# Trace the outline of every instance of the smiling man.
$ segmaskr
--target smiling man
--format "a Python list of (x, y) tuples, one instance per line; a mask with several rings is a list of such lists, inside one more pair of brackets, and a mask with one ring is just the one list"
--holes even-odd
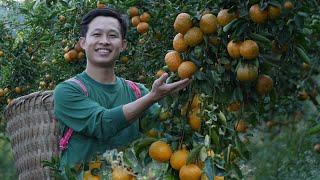
[(157, 103), (160, 99), (172, 92), (178, 91), (184, 88), (189, 84), (190, 80), (186, 79), (170, 84), (165, 83), (168, 76), (166, 73), (154, 82), (150, 92), (144, 85), (137, 83), (129, 83), (124, 79), (116, 75), (114, 71), (115, 62), (121, 52), (125, 50), (127, 45), (125, 38), (127, 30), (127, 26), (126, 21), (120, 13), (111, 9), (96, 9), (89, 12), (83, 19), (81, 25), (81, 30), (80, 45), (85, 51), (87, 59), (86, 69), (81, 73), (75, 76), (73, 80), (65, 81), (59, 84), (54, 91), (54, 113), (61, 126), (61, 130), (64, 135), (60, 145), (62, 149), (61, 160), (60, 164), (62, 168), (66, 165), (71, 167), (88, 162), (92, 156), (98, 153), (102, 153), (109, 149), (121, 149), (127, 146), (134, 140), (140, 136), (139, 121), (145, 115), (153, 115), (153, 119), (157, 121), (156, 111), (160, 107)]

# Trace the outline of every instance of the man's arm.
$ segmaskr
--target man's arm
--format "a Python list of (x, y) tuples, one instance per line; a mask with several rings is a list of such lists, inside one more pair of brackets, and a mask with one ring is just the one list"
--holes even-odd
[(149, 93), (133, 102), (127, 104), (123, 106), (123, 109), (124, 115), (129, 122), (137, 118), (148, 108), (153, 104), (161, 99), (170, 93), (178, 91), (184, 88), (190, 83), (189, 79), (180, 80), (180, 81), (168, 84), (165, 83), (167, 78), (168, 78), (168, 74), (166, 73), (154, 82), (152, 86), (152, 90)]

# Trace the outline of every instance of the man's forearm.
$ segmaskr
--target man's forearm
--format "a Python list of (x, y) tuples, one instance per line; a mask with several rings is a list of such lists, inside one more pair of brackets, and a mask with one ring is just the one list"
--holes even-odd
[(142, 115), (144, 111), (150, 107), (151, 105), (155, 103), (155, 101), (151, 93), (149, 93), (144, 96), (138, 99), (137, 100), (123, 106), (124, 117), (125, 116), (127, 120), (127, 121), (131, 121), (137, 118), (141, 115)]

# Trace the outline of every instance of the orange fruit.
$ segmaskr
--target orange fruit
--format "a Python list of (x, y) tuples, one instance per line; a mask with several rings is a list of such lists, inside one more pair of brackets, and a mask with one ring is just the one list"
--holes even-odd
[(139, 22), (140, 24), (140, 20), (139, 16), (135, 16), (131, 18), (131, 22), (134, 27), (138, 26)]
[(261, 24), (266, 22), (268, 17), (268, 11), (264, 10), (264, 11), (261, 10), (258, 4), (255, 4), (250, 7), (249, 13), (250, 19), (254, 22), (258, 24)]
[(234, 59), (242, 57), (241, 56), (240, 51), (240, 47), (242, 43), (243, 42), (236, 42), (232, 40), (232, 41), (229, 42), (227, 46), (227, 50), (229, 55), (230, 55), (230, 57), (234, 58)]
[(306, 71), (310, 70), (310, 65), (307, 63), (303, 62), (302, 65), (303, 70)]
[(258, 94), (263, 95), (268, 94), (266, 93), (270, 92), (273, 87), (273, 81), (271, 77), (267, 75), (261, 75), (258, 79), (256, 86), (256, 91), (257, 89)]
[(0, 97), (3, 97), (5, 94), (4, 90), (1, 88), (0, 91)]
[(68, 52), (68, 53), (71, 59), (72, 60), (73, 60), (77, 59), (78, 55), (77, 51), (73, 49)]
[(85, 170), (83, 180), (100, 180), (100, 177), (98, 176), (92, 175), (90, 170), (86, 171)]
[(175, 72), (179, 71), (178, 70), (178, 68), (182, 62), (182, 60), (180, 54), (176, 51), (172, 51), (168, 52), (165, 56), (165, 62), (168, 67), (170, 71)]
[(141, 15), (140, 16), (140, 21), (143, 22), (149, 22), (149, 21), (151, 17), (149, 13), (145, 12)]
[(158, 70), (155, 76), (157, 77), (155, 78), (159, 78), (165, 73), (167, 73), (163, 70)]
[(78, 52), (82, 52), (83, 50), (81, 46), (80, 47), (80, 42), (79, 41), (75, 44), (74, 49)]
[(217, 46), (221, 44), (221, 39), (215, 35), (210, 35), (209, 38), (209, 42), (212, 44)]
[(196, 94), (193, 98), (191, 106), (192, 109), (199, 109), (200, 107), (201, 102), (200, 99), (200, 95), (198, 94)]
[(65, 23), (66, 17), (64, 15), (60, 15), (59, 17), (59, 21), (63, 23), (64, 21)]
[(89, 170), (96, 169), (100, 169), (102, 164), (100, 163), (102, 162), (97, 161), (93, 161), (89, 163)]
[(77, 59), (80, 60), (84, 58), (85, 57), (85, 53), (81, 51), (81, 52), (78, 53)]
[(165, 112), (161, 112), (159, 115), (159, 117), (160, 121), (164, 121), (168, 119), (171, 115), (172, 114), (168, 111), (163, 111)]
[(214, 180), (224, 180), (224, 176), (216, 176), (215, 175)]
[(98, 9), (102, 9), (106, 8), (106, 5), (103, 3), (99, 1), (98, 1), (96, 5), (96, 6)]
[(242, 119), (238, 121), (235, 125), (235, 130), (238, 132), (245, 133), (247, 129), (247, 124), (245, 120)]
[(170, 164), (173, 169), (180, 170), (182, 166), (186, 165), (187, 158), (189, 154), (189, 150), (188, 152), (184, 147), (183, 149), (176, 151), (173, 153), (170, 159)]
[(268, 15), (269, 19), (273, 19), (272, 20), (279, 18), (277, 17), (280, 17), (281, 12), (281, 8), (280, 7), (272, 6), (268, 6)]
[(192, 75), (197, 71), (197, 67), (196, 66), (193, 62), (189, 61), (185, 61), (183, 62), (182, 62), (178, 68), (178, 75), (181, 79), (190, 78), (191, 78)]
[(241, 104), (238, 102), (233, 102), (231, 103), (230, 103), (228, 107), (228, 111), (233, 112), (239, 111), (241, 107)]
[(1, 49), (0, 51), (0, 57), (3, 57), (4, 55), (4, 53)]
[(299, 92), (298, 95), (298, 99), (302, 101), (304, 101), (308, 99), (309, 97), (308, 93), (304, 90), (303, 90)]
[(256, 58), (259, 54), (259, 47), (257, 43), (255, 41), (251, 40), (246, 40), (241, 44), (240, 48), (240, 52), (241, 56), (245, 57), (244, 58), (249, 60), (252, 59)]
[(200, 28), (203, 33), (208, 34), (212, 33), (216, 33), (218, 29), (218, 22), (216, 16), (212, 14), (206, 14), (202, 16), (200, 20)]
[(272, 52), (279, 54), (282, 54), (288, 51), (288, 44), (286, 44), (282, 46), (280, 46), (274, 39), (272, 42)]
[(147, 136), (152, 137), (157, 137), (158, 133), (156, 130), (152, 129), (147, 132)]
[(193, 26), (192, 20), (190, 15), (186, 13), (179, 13), (174, 22), (174, 27), (175, 31), (179, 33), (184, 34)]
[(20, 87), (15, 87), (15, 91), (17, 94), (21, 94), (22, 92), (22, 88)]
[(157, 142), (153, 142), (149, 148), (149, 156), (153, 159), (160, 162), (165, 162), (169, 160), (172, 154), (172, 152), (171, 148), (166, 142), (160, 141), (155, 141)]
[(237, 70), (237, 79), (242, 82), (249, 82), (255, 80), (258, 76), (258, 68), (256, 66), (249, 64), (244, 64), (246, 65), (241, 65)]
[(192, 47), (193, 47), (202, 42), (203, 40), (203, 33), (199, 27), (194, 27), (190, 29), (189, 29), (184, 36), (184, 39), (186, 43), (187, 44)]
[(292, 10), (294, 7), (293, 3), (290, 1), (286, 1), (284, 4), (284, 8), (288, 10)]
[(9, 92), (9, 88), (5, 87), (7, 88), (4, 88), (3, 92), (4, 90), (4, 94), (7, 94)]
[(188, 118), (188, 122), (189, 124), (193, 130), (199, 130), (201, 126), (201, 120), (198, 114), (199, 112), (199, 110), (193, 110), (189, 116)]
[(188, 164), (190, 165), (186, 165), (182, 166), (179, 172), (179, 174), (180, 180), (199, 180), (201, 177), (201, 170), (197, 165), (193, 164)]
[(69, 53), (65, 53), (64, 56), (65, 61), (68, 62), (72, 61), (72, 60)]
[(127, 12), (129, 12), (127, 13), (131, 16), (130, 17), (138, 16), (139, 14), (139, 9), (137, 7), (133, 6), (134, 7), (130, 7)]
[(137, 31), (141, 34), (143, 34), (147, 32), (149, 28), (149, 24), (145, 22), (140, 22), (137, 26)]
[(184, 35), (180, 33), (179, 33), (174, 37), (173, 42), (173, 46), (174, 50), (178, 51), (179, 52), (183, 52), (187, 51), (188, 47), (188, 43), (187, 45), (184, 39)]
[(188, 103), (187, 103), (183, 106), (182, 107), (180, 110), (180, 112), (181, 116), (185, 116), (187, 113), (188, 107)]
[(224, 26), (228, 24), (234, 19), (236, 18), (235, 14), (234, 13), (230, 13), (229, 14), (228, 9), (224, 9), (220, 10), (220, 11), (217, 16), (217, 20), (219, 25)]
[(125, 168), (121, 167), (116, 167), (112, 169), (112, 180), (132, 180), (133, 176), (130, 174), (129, 173)]
[(129, 59), (127, 56), (121, 56), (120, 59), (123, 63), (128, 63)]

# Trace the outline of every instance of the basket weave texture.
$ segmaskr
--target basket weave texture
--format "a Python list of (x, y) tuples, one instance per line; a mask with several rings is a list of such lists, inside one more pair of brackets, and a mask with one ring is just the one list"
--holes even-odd
[(37, 92), (24, 96), (18, 98), (12, 101), (10, 105), (8, 105), (4, 113), (4, 116), (7, 121), (7, 130), (12, 147), (15, 165), (20, 180), (31, 180), (42, 179), (40, 180), (51, 179), (49, 169), (42, 167), (41, 161), (46, 160), (50, 160), (54, 156), (59, 156), (58, 140), (59, 136), (59, 131), (58, 124), (54, 118), (53, 109), (53, 91), (45, 91), (43, 92)]

